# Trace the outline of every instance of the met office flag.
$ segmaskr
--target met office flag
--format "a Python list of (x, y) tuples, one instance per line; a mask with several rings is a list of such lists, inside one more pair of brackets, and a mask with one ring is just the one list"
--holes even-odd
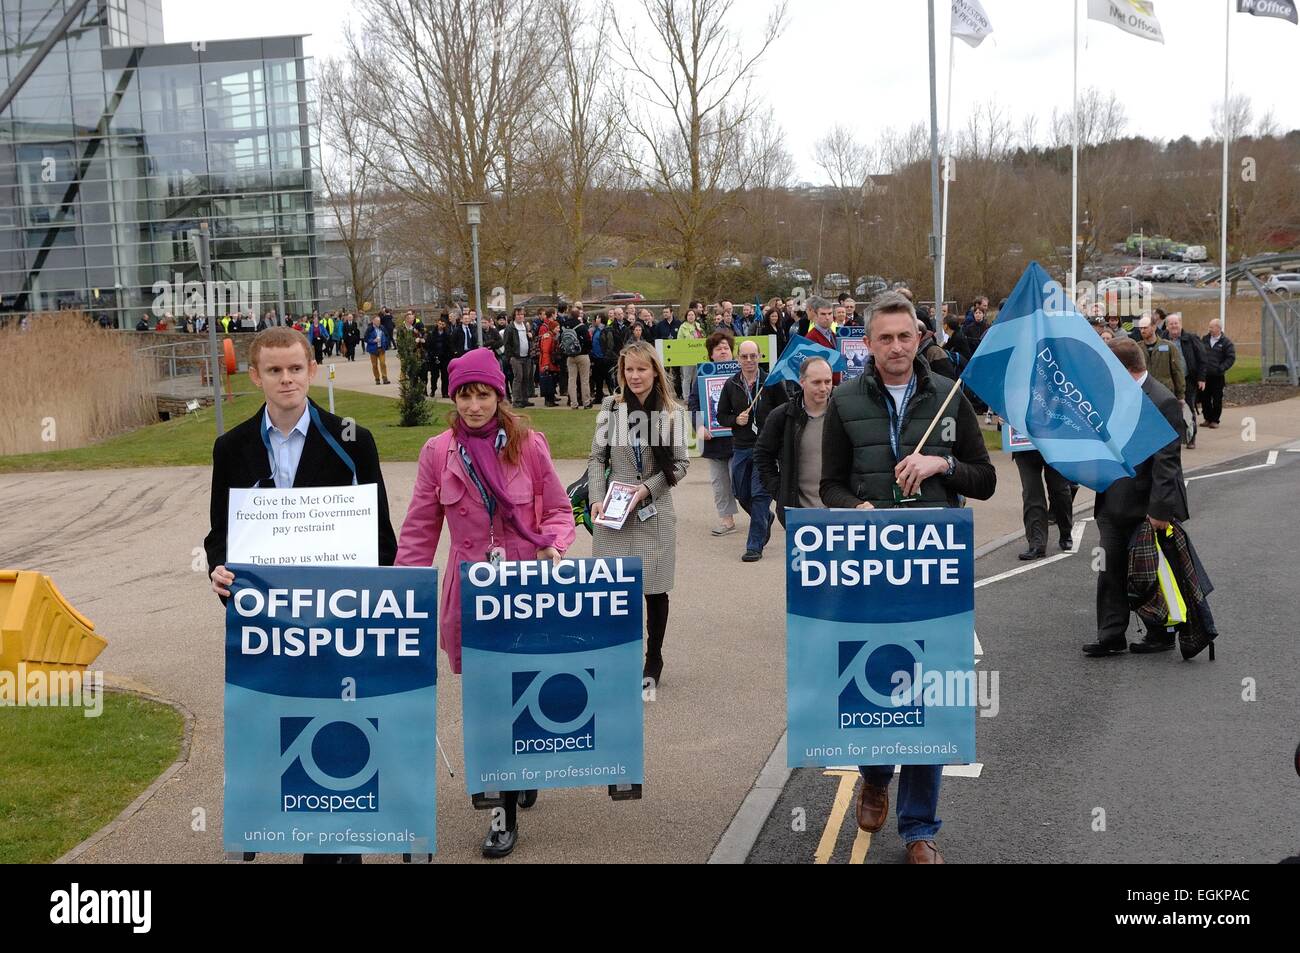
[(834, 372), (843, 372), (847, 365), (844, 355), (839, 351), (822, 346), (799, 334), (792, 334), (780, 358), (772, 367), (766, 379), (767, 386), (786, 381), (798, 382), (802, 363), (808, 357), (821, 357), (827, 360)]
[(951, 33), (972, 47), (978, 47), (986, 37), (993, 32), (991, 22), (979, 0), (952, 0), (951, 19)]
[(1288, 20), (1293, 24), (1300, 25), (1295, 0), (1238, 0), (1237, 7), (1238, 12), (1261, 17), (1272, 17)]
[(1110, 24), (1128, 33), (1164, 44), (1163, 32), (1155, 15), (1154, 4), (1151, 0), (1088, 0), (1088, 18)]
[(1031, 262), (980, 344), (961, 378), (1016, 431), (1027, 436), (1049, 464), (1069, 479), (1101, 493), (1119, 478), (1135, 476), (1135, 467), (1177, 438), (1177, 434), (1110, 350), (1038, 262)]

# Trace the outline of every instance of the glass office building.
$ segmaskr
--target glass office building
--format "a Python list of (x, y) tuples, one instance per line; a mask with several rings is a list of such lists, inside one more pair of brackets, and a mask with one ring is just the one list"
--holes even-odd
[[(56, 45), (0, 118), (0, 315), (72, 308), (107, 317), (118, 327), (133, 327), (175, 283), (201, 280), (189, 236), (205, 219), (210, 225), (213, 279), (248, 289), (263, 311), (278, 307), (280, 274), (272, 246), (282, 249), (286, 307), (293, 313), (312, 310), (318, 300), (306, 66), (301, 36), (162, 45), (161, 0), (92, 0), (63, 40)], [(4, 37), (4, 86), (8, 85), (62, 16), (72, 0), (0, 0)]]

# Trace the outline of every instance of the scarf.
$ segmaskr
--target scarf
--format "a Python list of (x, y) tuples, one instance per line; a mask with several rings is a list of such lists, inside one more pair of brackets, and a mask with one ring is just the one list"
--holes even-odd
[[(664, 476), (670, 487), (676, 486), (678, 481), (675, 472), (673, 458), (672, 447), (665, 444), (662, 438), (665, 434), (672, 432), (666, 427), (659, 427), (658, 432), (659, 439), (654, 441), (649, 448), (659, 470)], [(652, 414), (659, 409), (658, 393), (653, 387), (644, 406), (639, 398), (628, 388), (622, 392), (622, 398), (628, 409), (629, 416), (640, 411), (648, 415)]]
[[(506, 480), (496, 446), (499, 426), (495, 418), (480, 428), (470, 428), (458, 417), (453, 428), (457, 440), (468, 453), (473, 469), (501, 515), (504, 525), (511, 529), (519, 536), (540, 549), (553, 547), (555, 543), (555, 534), (540, 534), (518, 510), (506, 492)], [(542, 487), (534, 487), (534, 492), (540, 495)]]

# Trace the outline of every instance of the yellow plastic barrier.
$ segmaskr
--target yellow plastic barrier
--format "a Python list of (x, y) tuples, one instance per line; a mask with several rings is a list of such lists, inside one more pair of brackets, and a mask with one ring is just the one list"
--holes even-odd
[(0, 669), (17, 674), (21, 662), (27, 672), (84, 671), (98, 656), (107, 644), (106, 639), (94, 632), (94, 624), (70, 605), (48, 576), (34, 571), (0, 570)]

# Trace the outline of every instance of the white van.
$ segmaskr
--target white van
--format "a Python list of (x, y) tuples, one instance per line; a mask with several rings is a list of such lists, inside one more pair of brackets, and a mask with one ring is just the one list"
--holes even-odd
[(1205, 246), (1195, 245), (1188, 245), (1183, 254), (1181, 259), (1185, 262), (1204, 262), (1208, 260), (1207, 250)]

